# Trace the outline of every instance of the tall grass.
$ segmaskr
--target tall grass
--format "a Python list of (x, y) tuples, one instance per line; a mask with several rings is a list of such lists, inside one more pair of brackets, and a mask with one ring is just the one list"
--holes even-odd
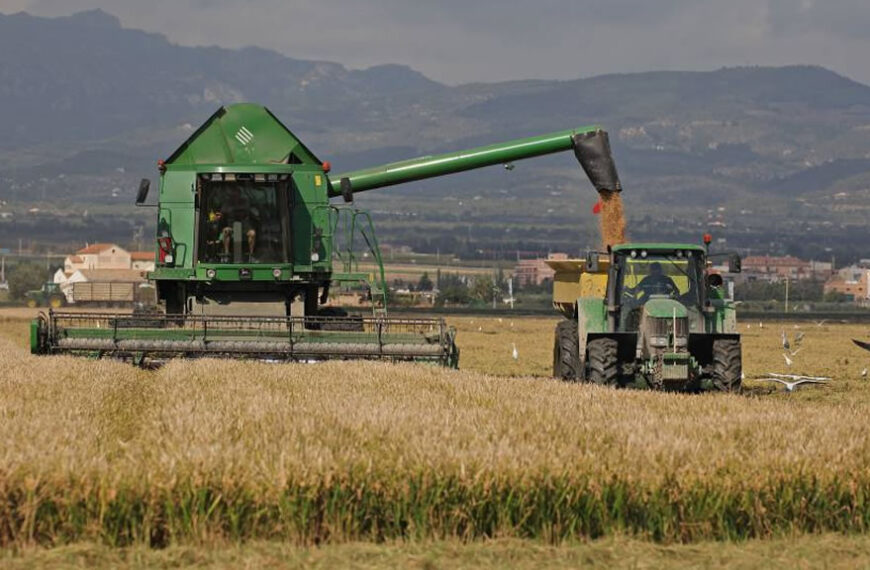
[[(365, 363), (278, 365), (224, 361), (174, 362), (156, 372), (143, 372), (123, 364), (68, 358), (31, 358), (18, 343), (0, 341), (0, 545), (51, 544), (93, 539), (110, 544), (166, 544), (191, 540), (279, 538), (305, 544), (359, 540), (507, 537), (531, 537), (554, 541), (625, 533), (661, 541), (762, 537), (820, 531), (863, 532), (870, 526), (870, 442), (866, 385), (851, 380), (814, 398), (722, 395), (693, 396), (610, 390), (532, 378), (506, 378), (420, 366)], [(521, 359), (539, 349), (520, 344)]]

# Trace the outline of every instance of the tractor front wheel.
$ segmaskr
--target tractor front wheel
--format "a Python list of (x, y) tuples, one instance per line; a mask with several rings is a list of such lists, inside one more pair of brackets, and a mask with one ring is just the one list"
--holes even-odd
[(725, 392), (733, 392), (740, 390), (742, 379), (742, 364), (741, 345), (739, 339), (714, 339), (713, 344), (713, 365), (712, 382), (715, 389)]
[(573, 319), (565, 319), (557, 324), (555, 331), (553, 358), (553, 376), (564, 381), (575, 382), (581, 379), (580, 368), (578, 330), (577, 321)]
[(611, 338), (599, 338), (590, 341), (587, 345), (586, 377), (589, 382), (606, 386), (617, 386), (619, 381), (618, 345), (616, 340)]
[(29, 308), (36, 308), (39, 306), (39, 302), (36, 299), (32, 298), (28, 298), (26, 302), (26, 306)]

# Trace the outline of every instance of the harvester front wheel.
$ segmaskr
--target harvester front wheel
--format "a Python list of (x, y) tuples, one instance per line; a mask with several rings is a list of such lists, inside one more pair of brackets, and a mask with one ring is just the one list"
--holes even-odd
[(611, 338), (600, 338), (589, 341), (587, 345), (586, 378), (589, 382), (606, 386), (617, 386), (619, 380), (618, 345), (616, 340)]
[(740, 390), (742, 379), (742, 362), (741, 345), (739, 339), (714, 339), (713, 344), (713, 365), (712, 382), (715, 389), (725, 392), (731, 392)]
[(577, 320), (565, 319), (557, 324), (555, 331), (553, 358), (553, 376), (564, 381), (576, 382), (581, 378), (580, 370), (579, 345)]

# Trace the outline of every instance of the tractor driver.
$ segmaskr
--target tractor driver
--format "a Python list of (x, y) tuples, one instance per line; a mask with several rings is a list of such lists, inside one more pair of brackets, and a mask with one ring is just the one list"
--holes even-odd
[(679, 295), (679, 289), (671, 278), (664, 274), (661, 262), (655, 261), (649, 264), (649, 273), (634, 288), (628, 287), (624, 291), (632, 297), (640, 290), (640, 295), (637, 300), (638, 304), (643, 304), (653, 295), (665, 295), (672, 296)]
[(253, 227), (253, 217), (257, 212), (251, 208), (250, 200), (241, 192), (238, 186), (233, 186), (227, 200), (223, 205), (221, 211), (221, 218), (225, 224), (221, 233), (223, 245), (223, 252), (226, 257), (230, 257), (230, 250), (233, 239), (233, 226), (236, 222), (240, 223), (242, 232), (246, 238), (249, 258), (253, 259), (256, 242), (256, 231)]

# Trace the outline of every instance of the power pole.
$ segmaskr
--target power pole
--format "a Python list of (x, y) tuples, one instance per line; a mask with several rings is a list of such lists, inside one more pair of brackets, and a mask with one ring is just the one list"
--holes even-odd
[(493, 275), (492, 282), (492, 304), (493, 304), (492, 308), (495, 309), (497, 308), (497, 298), (499, 291), (498, 287), (496, 282), (495, 275)]

